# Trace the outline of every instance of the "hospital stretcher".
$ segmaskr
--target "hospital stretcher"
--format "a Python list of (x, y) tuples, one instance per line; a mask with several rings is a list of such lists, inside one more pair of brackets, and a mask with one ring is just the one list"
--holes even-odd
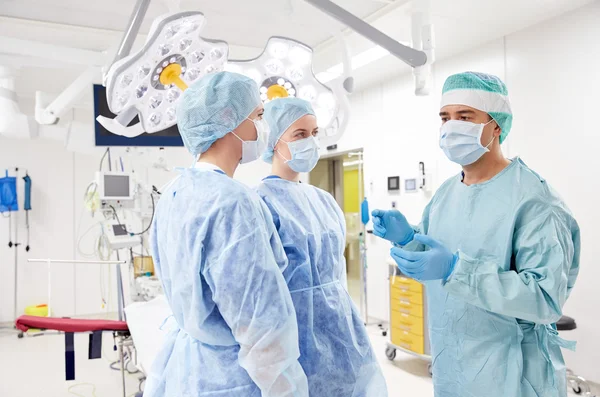
[[(14, 326), (20, 331), (19, 338), (23, 337), (23, 333), (31, 329), (39, 329), (45, 331), (56, 331), (65, 333), (65, 372), (67, 381), (75, 380), (75, 362), (74, 333), (89, 333), (88, 359), (96, 359), (101, 358), (102, 350), (102, 336), (104, 332), (112, 332), (118, 351), (122, 382), (122, 396), (126, 397), (125, 374), (125, 359), (124, 348), (134, 347), (132, 337), (124, 315), (124, 302), (123, 285), (121, 277), (121, 265), (127, 263), (123, 261), (96, 261), (74, 260), (36, 259), (28, 259), (28, 262), (39, 263), (46, 263), (48, 271), (48, 317), (29, 316), (25, 315), (17, 318)], [(118, 321), (112, 320), (80, 319), (50, 317), (52, 311), (51, 264), (103, 264), (110, 265), (115, 264), (117, 268)]]
[(125, 367), (124, 346), (129, 346), (133, 344), (127, 323), (123, 321), (62, 318), (29, 316), (23, 315), (16, 320), (16, 328), (23, 332), (26, 332), (30, 329), (53, 330), (65, 333), (65, 372), (67, 381), (75, 379), (75, 360), (74, 333), (89, 333), (89, 338), (88, 359), (96, 359), (101, 358), (102, 350), (102, 334), (105, 332), (112, 332), (115, 338), (115, 342), (118, 347), (119, 360), (121, 364), (122, 390), (124, 396), (126, 396), (125, 381)]

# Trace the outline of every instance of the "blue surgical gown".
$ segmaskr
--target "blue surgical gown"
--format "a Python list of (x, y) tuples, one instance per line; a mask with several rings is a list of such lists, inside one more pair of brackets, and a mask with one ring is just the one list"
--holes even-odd
[[(449, 179), (437, 192), (425, 210), (421, 224), (416, 230), (438, 240), (451, 250), (459, 253), (459, 259), (452, 274), (446, 282), (436, 281), (426, 282), (435, 397), (560, 397), (566, 397), (566, 374), (561, 347), (574, 348), (574, 344), (560, 339), (553, 325), (562, 315), (562, 308), (574, 285), (579, 271), (580, 238), (578, 225), (566, 206), (543, 179), (516, 157), (503, 171), (487, 182), (469, 186), (462, 183), (462, 175)], [(412, 242), (407, 249), (424, 249)]]
[(346, 228), (344, 215), (331, 195), (311, 185), (287, 181), (276, 177), (269, 177), (260, 184), (257, 191), (268, 207), (272, 215), (289, 263), (283, 274), (290, 290), (297, 316), (301, 354), (300, 362), (307, 376), (311, 397), (387, 397), (387, 390), (385, 381), (373, 351), (364, 325), (347, 291), (346, 280), (346, 266), (344, 257)]
[(255, 192), (220, 172), (204, 169), (188, 169), (162, 196), (158, 204), (151, 234), (151, 243), (154, 262), (177, 326), (169, 334), (162, 350), (155, 360), (144, 393), (144, 397), (191, 397), (202, 396), (269, 397), (308, 397), (308, 387), (306, 377), (298, 361), (299, 353), (297, 323), (290, 294), (282, 274), (286, 267), (285, 255), (268, 211)]

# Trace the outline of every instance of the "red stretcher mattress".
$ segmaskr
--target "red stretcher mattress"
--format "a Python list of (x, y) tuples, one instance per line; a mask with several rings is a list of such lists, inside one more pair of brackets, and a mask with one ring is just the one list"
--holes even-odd
[(18, 318), (16, 322), (16, 326), (20, 331), (27, 332), (30, 328), (38, 329), (42, 329), (62, 331), (68, 333), (103, 331), (128, 331), (127, 323), (123, 321), (105, 320), (78, 319), (64, 318), (43, 317), (29, 316), (25, 315)]

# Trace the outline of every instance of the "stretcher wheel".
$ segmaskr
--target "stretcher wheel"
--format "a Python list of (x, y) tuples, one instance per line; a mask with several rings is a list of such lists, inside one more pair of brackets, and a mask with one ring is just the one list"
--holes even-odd
[(580, 394), (582, 393), (582, 389), (581, 389), (578, 384), (577, 386), (573, 386), (572, 389), (574, 393), (579, 395)]
[(17, 336), (18, 336), (19, 340), (20, 339), (24, 337), (24, 333), (23, 332), (19, 332)]
[(428, 367), (428, 372), (431, 377), (432, 377), (433, 374), (432, 369), (432, 365), (433, 364), (429, 363), (427, 369)]
[(387, 330), (383, 330), (382, 332), (382, 336), (385, 336), (383, 337), (387, 336)]
[(395, 349), (391, 347), (387, 347), (385, 353), (387, 358), (391, 361), (392, 361), (395, 359), (396, 355), (396, 349)]

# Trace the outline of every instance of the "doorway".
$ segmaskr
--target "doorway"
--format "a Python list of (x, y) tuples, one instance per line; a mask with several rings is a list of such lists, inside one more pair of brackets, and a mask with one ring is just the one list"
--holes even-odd
[(357, 307), (361, 307), (361, 269), (360, 236), (362, 229), (360, 213), (361, 203), (364, 197), (364, 181), (362, 169), (363, 165), (362, 156), (362, 149), (358, 149), (349, 152), (328, 157), (321, 158), (314, 169), (309, 174), (309, 183), (330, 193), (334, 198), (344, 213), (346, 224), (346, 247), (344, 255), (346, 260), (346, 268), (348, 291)]

